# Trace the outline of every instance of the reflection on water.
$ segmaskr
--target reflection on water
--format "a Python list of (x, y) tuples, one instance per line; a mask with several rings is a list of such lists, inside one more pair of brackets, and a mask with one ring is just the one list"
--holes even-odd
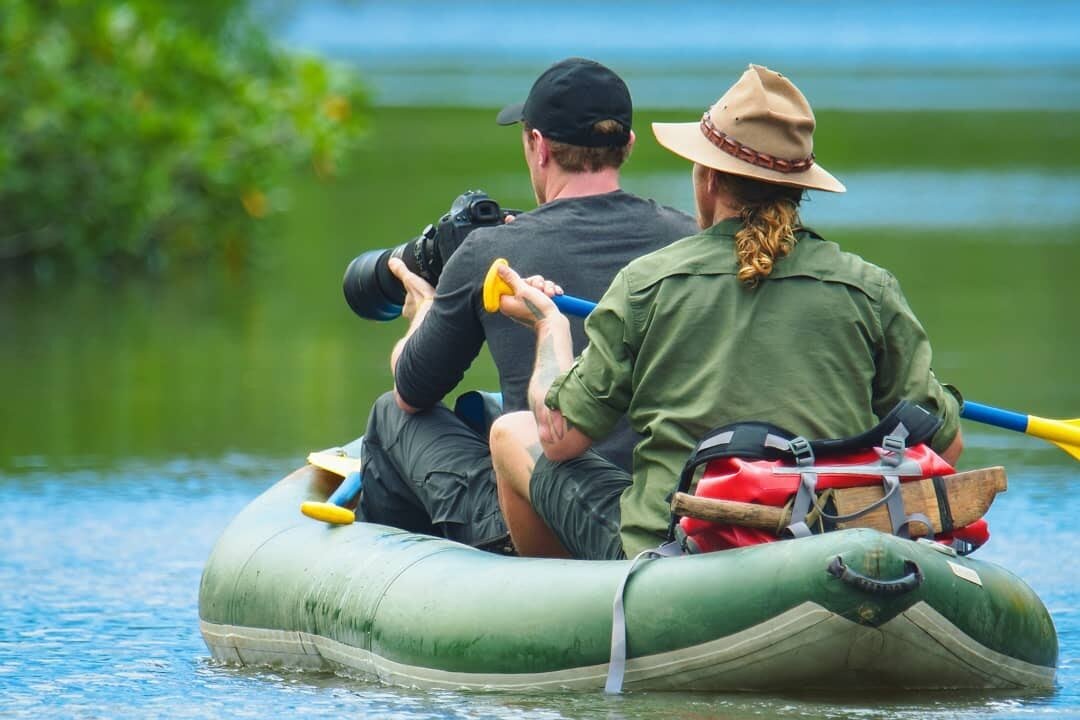
[[(1014, 241), (1024, 243), (1028, 237), (1046, 243), (1076, 243), (1076, 232), (1044, 233), (1042, 228), (1080, 226), (1080, 175), (1049, 174), (1031, 171), (973, 172), (923, 172), (906, 170), (893, 172), (874, 172), (860, 171), (837, 174), (847, 187), (845, 194), (813, 193), (802, 214), (804, 220), (813, 227), (838, 227), (871, 228), (884, 226), (926, 228), (977, 228), (991, 226), (1019, 229)], [(690, 212), (693, 202), (687, 172), (650, 175), (633, 179), (632, 190)], [(1038, 227), (1038, 235), (1029, 231)]]
[(568, 55), (584, 55), (606, 61), (626, 77), (638, 107), (683, 107), (705, 87), (717, 87), (716, 77), (732, 78), (751, 61), (798, 74), (798, 84), (818, 108), (1080, 108), (1080, 4), (1052, 0), (874, 3), (846, 0), (825, 3), (781, 2), (714, 5), (692, 1), (621, 3), (616, 13), (608, 5), (560, 0), (537, 5), (470, 0), (446, 4), (423, 0), (390, 3), (307, 2), (283, 21), (278, 34), (288, 45), (321, 51), (356, 62), (365, 72), (381, 103), (395, 105), (497, 106), (518, 98), (534, 79), (538, 68)]

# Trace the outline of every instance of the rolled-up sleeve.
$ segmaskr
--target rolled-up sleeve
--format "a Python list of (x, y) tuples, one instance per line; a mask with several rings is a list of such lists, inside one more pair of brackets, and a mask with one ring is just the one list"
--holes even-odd
[(620, 272), (586, 322), (587, 346), (568, 371), (554, 381), (546, 397), (548, 407), (559, 410), (572, 425), (594, 440), (599, 440), (607, 436), (620, 418), (626, 413), (631, 399), (634, 353), (627, 340), (627, 318), (629, 314), (629, 293), (624, 275)]
[(880, 317), (883, 335), (875, 382), (875, 414), (882, 418), (899, 400), (906, 399), (916, 402), (943, 419), (943, 425), (932, 439), (931, 446), (937, 451), (942, 451), (952, 443), (959, 430), (960, 394), (954, 387), (942, 385), (932, 369), (932, 351), (927, 334), (909, 306), (893, 276), (888, 275), (883, 291)]

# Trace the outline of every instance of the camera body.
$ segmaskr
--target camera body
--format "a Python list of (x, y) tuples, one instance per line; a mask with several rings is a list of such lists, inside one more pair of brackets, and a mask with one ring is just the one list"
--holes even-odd
[(419, 236), (391, 249), (368, 251), (355, 258), (346, 269), (343, 281), (343, 291), (349, 307), (359, 316), (378, 321), (392, 320), (400, 316), (405, 297), (405, 289), (389, 269), (388, 262), (393, 257), (401, 259), (410, 270), (435, 286), (446, 262), (475, 227), (501, 225), (507, 216), (519, 211), (502, 210), (496, 201), (480, 190), (470, 190), (456, 197), (448, 211), (436, 223), (427, 225)]

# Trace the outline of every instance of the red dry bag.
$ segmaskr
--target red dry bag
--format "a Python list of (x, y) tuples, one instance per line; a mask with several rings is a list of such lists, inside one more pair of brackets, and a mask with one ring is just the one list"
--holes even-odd
[[(700, 442), (681, 473), (678, 491), (687, 492), (699, 467), (706, 466), (695, 492), (697, 496), (782, 507), (791, 506), (791, 521), (776, 534), (764, 530), (710, 522), (694, 518), (671, 519), (670, 534), (674, 537), (676, 522), (686, 538), (686, 544), (701, 553), (773, 541), (786, 537), (799, 537), (834, 528), (880, 506), (887, 508), (894, 534), (908, 536), (909, 524), (918, 522), (930, 527), (929, 519), (917, 513), (909, 515), (904, 508), (899, 487), (901, 483), (952, 474), (955, 469), (925, 444), (941, 426), (941, 420), (914, 403), (903, 401), (872, 430), (850, 439), (808, 441), (767, 423), (739, 423), (714, 429)], [(858, 512), (842, 516), (834, 515), (820, 505), (820, 494), (827, 490), (871, 485), (884, 486), (883, 498)], [(950, 525), (947, 497), (939, 497), (942, 531), (934, 539), (951, 545), (961, 553), (968, 553), (988, 541), (989, 533), (985, 519), (957, 528)]]

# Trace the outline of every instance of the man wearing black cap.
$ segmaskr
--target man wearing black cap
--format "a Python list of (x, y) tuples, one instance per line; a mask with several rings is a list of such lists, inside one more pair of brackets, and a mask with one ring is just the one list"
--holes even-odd
[[(694, 218), (620, 190), (619, 171), (634, 142), (631, 98), (624, 82), (613, 71), (591, 60), (571, 58), (551, 66), (535, 82), (525, 102), (503, 108), (496, 121), (504, 126), (521, 122), (524, 154), (539, 207), (502, 226), (476, 228), (446, 263), (436, 289), (392, 259), (390, 267), (408, 291), (403, 313), (411, 324), (391, 355), (396, 388), (377, 400), (369, 418), (363, 451), (363, 490), (358, 509), (358, 518), (445, 537), (482, 548), (501, 549), (507, 545), (508, 534), (498, 501), (485, 428), (468, 424), (441, 402), (457, 385), (486, 340), (499, 373), (504, 411), (527, 410), (526, 393), (535, 354), (534, 333), (503, 316), (484, 312), (481, 293), (483, 278), (494, 259), (502, 257), (521, 270), (557, 280), (568, 294), (589, 298), (601, 294), (618, 271), (631, 260), (698, 231)], [(621, 467), (630, 468), (632, 448), (638, 438), (625, 425), (596, 450)], [(583, 323), (575, 320), (572, 329), (575, 352), (585, 347)]]

